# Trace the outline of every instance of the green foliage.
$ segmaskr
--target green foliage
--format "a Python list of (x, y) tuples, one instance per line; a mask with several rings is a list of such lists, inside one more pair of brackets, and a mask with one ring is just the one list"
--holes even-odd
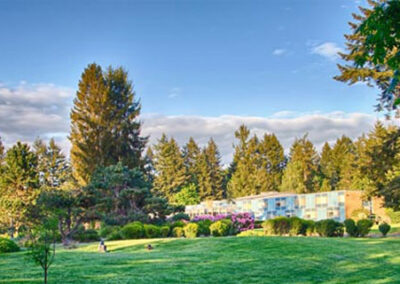
[(284, 191), (293, 191), (299, 193), (307, 193), (315, 191), (317, 185), (316, 180), (316, 176), (318, 168), (318, 154), (314, 146), (311, 141), (307, 137), (306, 135), (300, 139), (296, 139), (293, 144), (290, 151), (290, 159), (286, 169), (285, 169), (282, 181), (281, 190)]
[(173, 228), (178, 227), (182, 227), (182, 229), (185, 225), (186, 224), (182, 221), (177, 221), (175, 222), (174, 222), (170, 225), (172, 229)]
[(283, 168), (285, 160), (283, 148), (274, 134), (270, 135), (266, 134), (261, 142), (256, 135), (250, 138), (250, 131), (246, 126), (242, 125), (235, 133), (235, 137), (240, 141), (235, 147), (234, 160), (231, 169), (231, 179), (228, 184), (228, 192), (230, 197), (237, 197), (256, 194), (266, 190), (277, 190), (281, 182)]
[(224, 220), (219, 220), (221, 221), (214, 222), (214, 223), (210, 225), (210, 231), (211, 235), (215, 237), (222, 236), (226, 236), (230, 234), (231, 230), (231, 224), (228, 222)]
[(365, 237), (369, 233), (372, 226), (373, 226), (373, 222), (371, 220), (367, 219), (362, 219), (357, 221), (357, 227), (359, 234), (361, 237)]
[(315, 230), (315, 222), (312, 220), (302, 220), (305, 227), (306, 227), (305, 231), (305, 235), (308, 236), (312, 236), (314, 234)]
[(175, 237), (180, 238), (184, 236), (184, 232), (183, 227), (174, 227), (172, 230), (172, 235)]
[(262, 231), (258, 230), (248, 230), (240, 232), (237, 236), (240, 237), (260, 237), (265, 235), (266, 234)]
[(317, 233), (321, 236), (326, 237), (342, 237), (344, 233), (344, 228), (343, 224), (334, 220), (330, 219), (326, 219), (326, 220), (317, 221), (315, 224), (315, 229)]
[(207, 219), (202, 221), (197, 222), (198, 226), (199, 226), (198, 233), (199, 236), (209, 236), (210, 234), (210, 227), (212, 223), (212, 221)]
[(199, 167), (198, 162), (199, 164), (200, 149), (199, 147), (193, 138), (194, 137), (190, 137), (188, 142), (183, 148), (183, 152), (184, 162), (188, 176), (189, 176), (189, 184), (194, 184), (196, 187), (198, 184)]
[(122, 67), (114, 69), (110, 67), (105, 71), (98, 65), (94, 63), (87, 66), (81, 77), (71, 113), (71, 132), (69, 137), (72, 145), (71, 152), (71, 161), (74, 171), (74, 175), (81, 185), (86, 185), (89, 181), (91, 175), (97, 167), (106, 167), (121, 162), (129, 168), (141, 166), (141, 154), (147, 139), (140, 137), (141, 124), (137, 119), (141, 107), (135, 96), (132, 83), (129, 81), (127, 72)]
[(168, 237), (170, 232), (170, 227), (168, 226), (164, 226), (160, 227), (160, 236), (164, 238)]
[(179, 221), (184, 220), (189, 221), (190, 219), (189, 215), (185, 213), (181, 212), (175, 214), (171, 217), (171, 221)]
[(358, 237), (359, 233), (358, 228), (354, 220), (352, 219), (347, 219), (344, 221), (344, 225), (347, 233), (352, 237)]
[(16, 252), (20, 250), (19, 246), (13, 241), (9, 239), (0, 237), (0, 253), (3, 253)]
[(268, 219), (262, 223), (262, 227), (265, 235), (274, 235), (275, 233), (275, 220), (273, 219)]
[(390, 208), (386, 208), (385, 210), (387, 215), (388, 215), (390, 219), (392, 224), (399, 224), (400, 222), (400, 211), (394, 211), (394, 210)]
[(0, 219), (6, 219), (8, 224), (12, 224), (10, 230), (12, 232), (16, 229), (13, 227), (17, 224), (19, 225), (27, 223), (30, 217), (30, 213), (33, 208), (39, 193), (39, 176), (36, 168), (37, 166), (37, 157), (34, 152), (31, 151), (29, 145), (18, 142), (7, 151), (2, 168), (2, 172), (0, 176)]
[(154, 147), (154, 165), (156, 173), (154, 180), (154, 190), (165, 197), (171, 202), (173, 202), (174, 195), (180, 191), (183, 186), (187, 183), (189, 177), (188, 177), (181, 151), (176, 141), (172, 137), (169, 141), (167, 137), (164, 133), (161, 138)]
[(189, 223), (182, 229), (184, 229), (185, 237), (188, 238), (196, 238), (198, 234), (199, 227), (197, 223)]
[(121, 230), (117, 227), (115, 227), (111, 233), (107, 235), (107, 240), (110, 241), (115, 240), (119, 240), (123, 239), (121, 232)]
[(103, 224), (105, 225), (102, 225), (100, 230), (99, 231), (99, 236), (103, 238), (107, 238), (116, 228), (116, 226), (110, 226)]
[(224, 198), (225, 194), (223, 186), (223, 171), (221, 167), (221, 160), (219, 151), (217, 145), (211, 137), (207, 145), (199, 155), (197, 164), (198, 166), (198, 177), (197, 175), (198, 188), (200, 200), (204, 200), (208, 199), (219, 200)]
[(134, 222), (124, 226), (121, 230), (121, 235), (123, 238), (124, 239), (138, 239), (143, 237), (144, 235), (144, 226), (139, 222)]
[(305, 235), (306, 233), (307, 226), (305, 222), (303, 222), (303, 220), (297, 217), (290, 217), (289, 220), (289, 225), (290, 229), (289, 230), (289, 234), (293, 236), (301, 235)]
[(160, 236), (160, 228), (157, 226), (149, 224), (145, 224), (144, 227), (144, 233), (146, 238), (156, 238)]
[(390, 231), (391, 227), (390, 225), (384, 222), (385, 223), (380, 224), (379, 227), (379, 231), (381, 232), (382, 236), (386, 236), (389, 231)]
[(85, 230), (77, 236), (77, 240), (80, 242), (91, 242), (100, 240), (100, 239), (99, 235), (97, 231), (93, 229), (88, 229), (86, 230)]
[(353, 219), (357, 222), (359, 220), (369, 218), (367, 217), (371, 214), (370, 213), (367, 209), (363, 208), (361, 208), (353, 211), (351, 215), (352, 219)]
[(195, 184), (190, 184), (185, 186), (180, 190), (180, 191), (173, 196), (173, 200), (175, 204), (180, 205), (186, 206), (187, 205), (194, 205), (200, 203), (200, 199), (198, 194), (197, 189)]

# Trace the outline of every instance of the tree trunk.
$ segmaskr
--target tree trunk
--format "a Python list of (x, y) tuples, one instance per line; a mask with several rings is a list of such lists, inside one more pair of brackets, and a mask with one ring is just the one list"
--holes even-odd
[(44, 270), (44, 284), (47, 284), (47, 266)]

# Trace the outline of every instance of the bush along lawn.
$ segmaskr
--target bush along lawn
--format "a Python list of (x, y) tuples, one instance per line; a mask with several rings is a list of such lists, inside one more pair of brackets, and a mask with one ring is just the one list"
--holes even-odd
[[(400, 246), (400, 239), (388, 238), (371, 239), (361, 238), (258, 237), (246, 237), (242, 238), (232, 237), (214, 238), (178, 239), (151, 239), (112, 241), (107, 242), (109, 253), (98, 253), (98, 243), (79, 245), (77, 249), (69, 250), (58, 247), (53, 265), (49, 272), (49, 283), (223, 283), (391, 283), (399, 283), (400, 277), (398, 250)], [(25, 251), (0, 254), (0, 283), (42, 283), (42, 269), (25, 258)], [(151, 251), (146, 248), (149, 243), (154, 247)]]

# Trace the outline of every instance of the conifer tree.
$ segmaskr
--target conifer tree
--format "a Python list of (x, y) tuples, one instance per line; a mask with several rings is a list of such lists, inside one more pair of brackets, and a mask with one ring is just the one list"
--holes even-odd
[[(3, 145), (1, 137), (0, 138), (0, 167), (2, 164), (4, 159), (5, 149), (4, 145)], [(1, 170), (0, 172), (1, 174)]]
[(197, 177), (199, 173), (199, 166), (198, 164), (199, 160), (199, 156), (201, 153), (200, 148), (192, 137), (190, 137), (188, 143), (184, 146), (183, 150), (183, 154), (185, 166), (189, 177), (189, 183), (193, 184), (196, 186), (198, 184)]
[(131, 168), (142, 166), (141, 155), (146, 139), (139, 136), (141, 123), (137, 121), (140, 110), (140, 103), (136, 100), (132, 85), (127, 76), (127, 72), (120, 68), (114, 69), (110, 67), (104, 73), (99, 65), (91, 64), (83, 71), (71, 115), (71, 132), (69, 138), (72, 144), (71, 153), (71, 160), (74, 171), (74, 175), (80, 184), (86, 185), (96, 167), (103, 167), (121, 162)]
[(275, 135), (276, 134), (266, 134), (260, 144), (258, 152), (260, 161), (261, 173), (265, 173), (265, 177), (263, 182), (262, 189), (264, 191), (277, 191), (281, 185), (283, 170), (285, 162), (284, 149)]
[[(316, 182), (316, 176), (318, 168), (318, 162), (319, 158), (314, 146), (310, 140), (309, 141), (306, 134), (304, 137), (295, 140), (291, 148), (290, 155), (290, 160), (287, 166), (290, 170), (285, 170), (282, 183), (281, 189), (284, 191), (294, 191), (298, 193), (306, 193), (316, 191), (318, 186)], [(298, 184), (293, 183), (289, 183), (288, 180), (300, 179), (301, 175), (301, 182)], [(290, 185), (290, 188), (286, 187)]]
[(165, 196), (169, 201), (173, 201), (173, 197), (183, 186), (187, 184), (188, 178), (182, 155), (179, 147), (176, 141), (172, 137), (169, 141), (167, 137), (164, 133), (161, 138), (154, 147), (155, 152), (154, 155), (154, 165), (156, 173), (154, 180), (154, 190), (161, 195)]
[(0, 212), (7, 214), (1, 217), (0, 219), (7, 219), (10, 221), (11, 235), (13, 234), (14, 228), (29, 221), (28, 215), (34, 204), (39, 193), (39, 187), (37, 167), (37, 158), (34, 152), (32, 152), (29, 146), (20, 142), (18, 142), (7, 151), (4, 162), (2, 174), (0, 178)]
[(337, 183), (337, 178), (338, 180), (336, 173), (332, 160), (332, 150), (329, 144), (326, 142), (323, 147), (322, 149), (320, 161), (319, 166), (319, 170), (321, 175), (322, 183), (320, 189), (320, 191), (329, 191), (334, 190), (335, 187)]
[(337, 140), (332, 150), (331, 160), (335, 170), (335, 175), (337, 178), (337, 182), (334, 183), (334, 190), (352, 190), (353, 181), (355, 174), (357, 170), (356, 157), (356, 149), (352, 141), (349, 137), (343, 136)]
[[(220, 163), (220, 156), (219, 151), (216, 144), (212, 138), (211, 138), (203, 152), (205, 163), (207, 170), (206, 172), (209, 177), (208, 179), (210, 182), (207, 189), (199, 190), (202, 194), (200, 197), (203, 199), (210, 199), (219, 200), (224, 198), (225, 194), (223, 188), (223, 180), (222, 169)], [(202, 174), (206, 173), (202, 170)], [(201, 165), (204, 166), (204, 163)]]

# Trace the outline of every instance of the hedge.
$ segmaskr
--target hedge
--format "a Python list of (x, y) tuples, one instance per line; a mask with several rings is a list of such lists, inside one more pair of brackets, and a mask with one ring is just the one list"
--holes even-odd
[(20, 250), (19, 246), (13, 241), (9, 239), (0, 237), (0, 253), (3, 253), (16, 252)]

